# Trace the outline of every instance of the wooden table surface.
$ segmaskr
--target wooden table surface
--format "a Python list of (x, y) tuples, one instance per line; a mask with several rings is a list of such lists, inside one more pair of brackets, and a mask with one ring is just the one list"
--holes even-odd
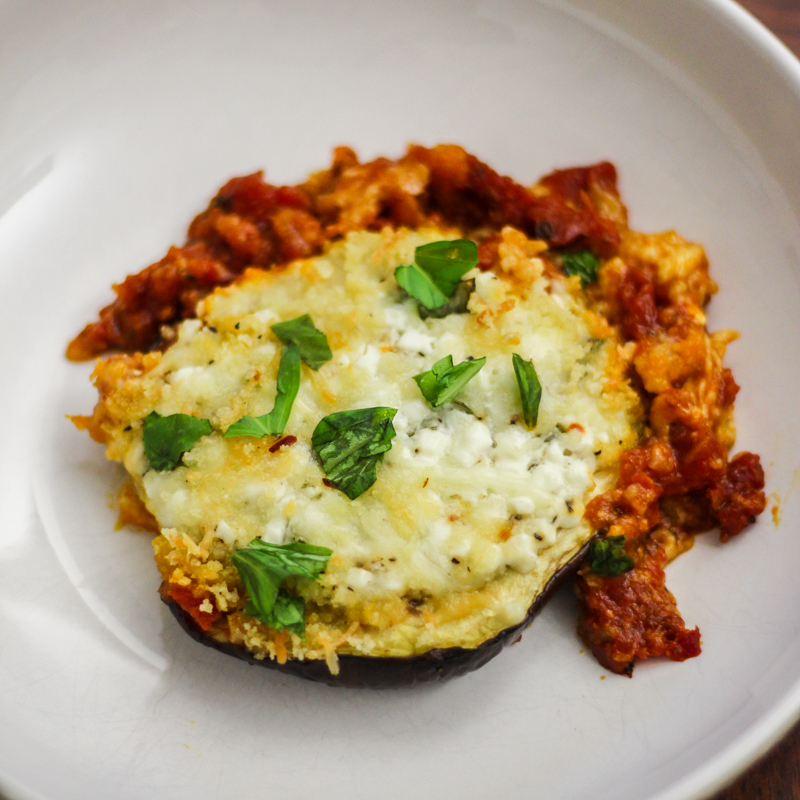
[[(763, 759), (725, 790), (716, 795), (712, 800), (800, 800), (800, 723)], [(796, 55), (800, 58), (800, 0), (737, 0), (776, 34)]]

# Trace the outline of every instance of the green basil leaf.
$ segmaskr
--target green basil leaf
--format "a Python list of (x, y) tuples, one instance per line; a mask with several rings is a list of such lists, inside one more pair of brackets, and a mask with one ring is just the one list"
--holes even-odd
[(608, 577), (615, 577), (633, 569), (635, 563), (625, 550), (624, 546), (626, 537), (621, 535), (595, 540), (591, 543), (589, 554), (591, 571), (595, 574)]
[(388, 451), (396, 434), (392, 422), (397, 409), (382, 407), (337, 412), (321, 419), (312, 435), (312, 446), (320, 459), (329, 483), (354, 500), (374, 484), (377, 478), (377, 465), (382, 462), (384, 453)]
[(594, 282), (597, 278), (600, 265), (600, 261), (589, 250), (577, 252), (567, 253), (562, 253), (562, 267), (565, 273), (569, 276), (577, 275), (580, 276), (582, 287)]
[(396, 268), (394, 274), (397, 282), (405, 292), (416, 300), (425, 308), (434, 309), (444, 306), (447, 302), (447, 296), (438, 288), (429, 275), (415, 265), (400, 266)]
[(535, 427), (538, 420), (538, 414), (542, 393), (542, 387), (540, 383), (532, 361), (526, 361), (515, 353), (511, 357), (518, 385), (525, 423), (530, 427)]
[(414, 377), (424, 397), (434, 408), (452, 400), (461, 390), (480, 370), (486, 361), (486, 357), (464, 362), (454, 366), (452, 356), (448, 355), (435, 363), (430, 370), (419, 374)]
[(299, 347), (293, 344), (283, 346), (277, 377), (277, 392), (273, 410), (267, 414), (257, 417), (246, 416), (231, 425), (224, 433), (224, 439), (240, 436), (251, 436), (259, 438), (268, 435), (279, 435), (283, 433), (289, 418), (293, 404), (299, 389), (301, 374)]
[(314, 579), (324, 571), (332, 551), (328, 548), (301, 542), (293, 542), (283, 545), (269, 543), (257, 538), (251, 541), (246, 548), (241, 548), (234, 552), (234, 558), (243, 552), (255, 553), (260, 561), (271, 570), (282, 572), (284, 577), (291, 576)]
[(447, 241), (439, 241), (420, 246), (415, 249), (415, 263), (428, 274), (436, 285), (447, 297), (451, 297), (463, 275), (475, 267), (478, 262), (478, 251), (475, 242), (465, 239)]
[(443, 305), (433, 309), (420, 305), (418, 309), (420, 318), (422, 319), (431, 318), (442, 318), (452, 314), (468, 313), (468, 303), (471, 295), (475, 288), (475, 280), (469, 281), (460, 281), (457, 286), (451, 298), (447, 299)]
[(143, 440), (145, 452), (151, 467), (159, 471), (173, 470), (179, 463), (183, 454), (191, 449), (200, 437), (211, 434), (213, 430), (209, 420), (182, 414), (163, 416), (153, 411), (143, 421)]
[(232, 554), (232, 562), (238, 571), (247, 591), (248, 599), (246, 614), (265, 623), (277, 597), (280, 584), (286, 575), (280, 568), (276, 568), (271, 560), (261, 558), (259, 553), (249, 545), (236, 551)]
[[(282, 589), (280, 589), (272, 609), (269, 613), (266, 623), (277, 630), (287, 629), (305, 639), (305, 600), (301, 597), (289, 594)], [(245, 614), (249, 613), (246, 607)]]
[(310, 368), (317, 370), (325, 363), (332, 359), (332, 354), (325, 334), (318, 330), (314, 325), (310, 315), (306, 314), (294, 319), (271, 325), (271, 329), (283, 343), (296, 345), (302, 359)]
[[(291, 576), (315, 580), (324, 570), (332, 553), (331, 549), (298, 542), (282, 545), (269, 544), (260, 539), (254, 539), (245, 547), (235, 551), (231, 558), (245, 586), (248, 596), (245, 614), (274, 627), (282, 626), (298, 632), (298, 612), (304, 608), (303, 598), (295, 598), (280, 591), (280, 585), (284, 579)], [(303, 620), (301, 630), (305, 630)]]

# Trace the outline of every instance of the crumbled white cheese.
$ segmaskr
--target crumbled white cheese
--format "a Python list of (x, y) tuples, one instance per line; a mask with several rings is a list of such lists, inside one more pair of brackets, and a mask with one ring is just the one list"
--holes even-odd
[(229, 524), (224, 520), (220, 520), (215, 527), (215, 535), (227, 545), (232, 546), (236, 541), (236, 536), (235, 532)]
[(412, 435), (420, 426), (422, 422), (426, 417), (431, 416), (431, 410), (422, 400), (414, 399), (401, 405), (396, 414), (393, 421), (394, 428), (398, 434), (407, 435)]
[(421, 355), (429, 355), (433, 349), (433, 337), (417, 330), (411, 329), (405, 331), (397, 342), (397, 348), (407, 353), (418, 353)]
[(139, 438), (131, 444), (126, 453), (124, 459), (124, 465), (129, 474), (137, 477), (142, 475), (149, 469), (149, 463), (146, 456), (143, 443)]
[(275, 311), (269, 308), (262, 308), (253, 314), (256, 320), (266, 326), (279, 320), (279, 318)]
[(354, 589), (363, 589), (373, 580), (373, 576), (371, 572), (362, 568), (353, 567), (348, 570), (345, 577), (345, 580), (348, 585)]
[(538, 555), (534, 546), (534, 541), (533, 537), (526, 533), (518, 533), (510, 538), (503, 546), (503, 556), (506, 564), (517, 571), (523, 573), (527, 573), (534, 569), (538, 558)]
[(503, 285), (499, 278), (491, 271), (480, 272), (475, 278), (477, 294), (484, 302), (491, 305), (502, 302), (505, 296), (505, 290)]
[(195, 374), (201, 371), (203, 367), (195, 366), (188, 366), (177, 370), (169, 375), (168, 379), (170, 383), (174, 384)]
[(522, 496), (509, 498), (508, 504), (512, 513), (518, 515), (529, 515), (533, 513), (535, 509), (535, 503), (530, 497)]
[(471, 420), (460, 426), (458, 437), (453, 444), (453, 457), (460, 466), (469, 467), (477, 463), (481, 457), (492, 445), (492, 436), (486, 424), (477, 420)]
[(276, 517), (269, 522), (264, 528), (260, 538), (267, 543), (279, 545), (284, 543), (287, 526), (287, 521), (281, 517)]
[(372, 344), (366, 346), (364, 354), (359, 357), (354, 364), (367, 372), (372, 376), (376, 375), (377, 369), (380, 359), (380, 350)]
[(415, 445), (414, 453), (417, 457), (418, 464), (433, 464), (438, 462), (451, 443), (451, 437), (445, 430), (439, 429), (423, 429), (416, 434), (413, 441)]
[(180, 326), (178, 332), (178, 338), (181, 343), (187, 343), (191, 341), (193, 337), (197, 334), (202, 327), (202, 321), (198, 319), (191, 319), (183, 321)]
[(498, 615), (501, 618), (503, 625), (509, 627), (522, 622), (526, 615), (527, 609), (522, 603), (516, 602), (509, 602), (503, 606)]
[[(634, 439), (627, 405), (607, 399), (603, 370), (593, 362), (573, 375), (574, 364), (586, 354), (590, 334), (583, 311), (575, 309), (568, 294), (556, 301), (544, 276), (519, 295), (512, 282), (489, 272), (475, 272), (477, 301), (468, 313), (421, 320), (416, 301), (402, 298), (392, 278), (395, 267), (413, 257), (414, 246), (436, 239), (435, 231), (401, 234), (356, 233), (314, 263), (296, 262), (279, 271), (249, 274), (233, 287), (210, 295), (200, 305), (201, 320), (182, 323), (177, 342), (161, 355), (158, 367), (140, 379), (148, 389), (137, 394), (131, 420), (143, 419), (151, 409), (163, 414), (184, 413), (211, 419), (216, 434), (200, 438), (172, 472), (149, 470), (138, 429), (124, 435), (124, 464), (144, 489), (147, 504), (163, 526), (177, 528), (199, 542), (210, 529), (229, 547), (242, 547), (256, 537), (275, 544), (303, 541), (331, 548), (335, 555), (315, 589), (344, 606), (364, 601), (357, 588), (376, 599), (442, 595), (482, 589), (503, 576), (538, 575), (588, 533), (581, 521), (589, 493), (600, 489), (597, 468), (613, 465), (618, 442)], [(377, 483), (354, 501), (323, 482), (324, 475), (310, 441), (321, 418), (333, 412), (380, 405), (395, 408), (393, 445), (377, 468)], [(264, 414), (274, 406), (280, 345), (267, 326), (307, 313), (328, 337), (334, 357), (317, 372), (305, 368), (285, 433), (298, 437), (295, 443), (270, 453), (272, 439), (222, 438), (220, 432), (242, 416)], [(449, 354), (457, 365), (469, 357), (488, 359), (481, 370), (456, 396), (472, 413), (450, 402), (434, 409), (423, 397), (413, 377)], [(544, 392), (536, 427), (525, 426), (510, 355), (515, 352), (534, 361)], [(520, 621), (526, 607), (497, 595), (491, 615)], [(602, 366), (613, 349), (607, 347), (595, 360)], [(575, 421), (584, 429), (566, 430)]]

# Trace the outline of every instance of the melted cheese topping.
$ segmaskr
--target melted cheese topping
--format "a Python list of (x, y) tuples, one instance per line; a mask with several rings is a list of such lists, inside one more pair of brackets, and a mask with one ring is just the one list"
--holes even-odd
[[(593, 337), (603, 325), (583, 307), (576, 281), (549, 274), (533, 248), (515, 249), (518, 232), (505, 243), (504, 273), (474, 271), (475, 288), (466, 313), (422, 320), (415, 302), (402, 293), (392, 275), (396, 266), (413, 262), (415, 246), (459, 235), (428, 229), (415, 232), (352, 233), (322, 256), (268, 272), (250, 270), (235, 285), (217, 291), (199, 304), (198, 319), (182, 323), (177, 340), (146, 372), (129, 375), (110, 398), (118, 410), (108, 456), (124, 461), (144, 501), (164, 529), (176, 529), (198, 543), (215, 536), (231, 551), (257, 537), (276, 544), (299, 540), (329, 547), (334, 553), (322, 578), (299, 589), (320, 607), (338, 609), (367, 626), (376, 603), (424, 598), (440, 609), (456, 596), (475, 598), (465, 610), (432, 622), (409, 619), (415, 635), (379, 620), (371, 634), (350, 637), (353, 652), (415, 653), (430, 647), (477, 642), (522, 619), (531, 602), (557, 568), (567, 562), (592, 535), (581, 517), (588, 497), (611, 486), (617, 456), (637, 441), (638, 399), (621, 377), (623, 363), (613, 340)], [(374, 406), (395, 407), (395, 438), (372, 487), (354, 501), (323, 483), (324, 474), (309, 444), (319, 419), (336, 411)], [(297, 443), (270, 453), (275, 437), (222, 439), (222, 431), (244, 415), (260, 416), (272, 409), (281, 345), (268, 326), (307, 313), (327, 336), (334, 358), (316, 372), (303, 365), (301, 384), (285, 433), (297, 436)], [(173, 472), (150, 470), (141, 440), (141, 419), (154, 409), (163, 415), (183, 413), (210, 419), (215, 433), (200, 439)], [(447, 354), (456, 362), (486, 356), (486, 364), (451, 403), (434, 410), (423, 398), (413, 377)], [(533, 361), (543, 388), (538, 424), (532, 431), (524, 425), (511, 354)], [(250, 640), (253, 651), (265, 648)]]

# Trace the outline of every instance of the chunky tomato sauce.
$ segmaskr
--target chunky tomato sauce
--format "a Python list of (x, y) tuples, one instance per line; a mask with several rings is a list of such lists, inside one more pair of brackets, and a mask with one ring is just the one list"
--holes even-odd
[[(614, 672), (630, 675), (636, 660), (660, 655), (680, 661), (700, 654), (700, 632), (687, 628), (665, 583), (665, 563), (691, 546), (694, 535), (718, 527), (723, 543), (742, 532), (765, 509), (764, 476), (757, 454), (741, 453), (728, 460), (733, 440), (732, 408), (739, 387), (722, 361), (726, 344), (736, 337), (732, 332), (708, 333), (703, 309), (715, 290), (702, 249), (671, 233), (649, 236), (628, 230), (626, 210), (618, 194), (616, 169), (609, 162), (554, 172), (529, 188), (499, 174), (460, 147), (442, 144), (431, 149), (413, 145), (398, 161), (381, 158), (362, 164), (348, 147), (336, 148), (331, 166), (297, 186), (273, 186), (259, 173), (229, 180), (190, 225), (185, 245), (171, 248), (163, 259), (113, 287), (117, 297), (69, 344), (68, 358), (83, 361), (111, 349), (142, 351), (169, 345), (177, 322), (194, 315), (197, 302), (216, 287), (230, 283), (249, 266), (270, 268), (320, 252), (326, 243), (355, 230), (440, 223), (454, 224), (478, 240), (480, 266), (488, 270), (498, 261), (499, 231), (509, 225), (548, 243), (556, 263), (562, 250), (589, 250), (603, 261), (597, 280), (585, 289), (590, 307), (605, 317), (631, 353), (631, 378), (647, 407), (647, 427), (640, 443), (621, 457), (617, 486), (589, 502), (585, 516), (600, 535), (622, 536), (634, 568), (612, 578), (593, 573), (588, 560), (575, 578), (580, 607), (579, 633), (601, 663)], [(219, 615), (212, 598), (170, 583), (163, 589), (206, 630)], [(288, 436), (274, 447), (291, 445)]]
[[(173, 600), (185, 611), (190, 614), (195, 621), (204, 631), (208, 631), (214, 623), (222, 616), (222, 612), (215, 605), (213, 595), (206, 591), (197, 597), (191, 587), (185, 587), (169, 582), (164, 582), (159, 590), (166, 601)], [(210, 611), (205, 610), (203, 606), (210, 607)]]
[(616, 173), (611, 163), (557, 172), (545, 179), (536, 192), (502, 176), (458, 146), (442, 145), (430, 149), (413, 145), (398, 162), (383, 158), (361, 165), (350, 148), (337, 147), (331, 167), (298, 186), (273, 186), (265, 181), (261, 172), (230, 180), (219, 191), (206, 209), (192, 221), (184, 246), (171, 248), (164, 258), (113, 287), (117, 298), (70, 343), (67, 354), (71, 360), (86, 360), (111, 349), (144, 350), (169, 340), (171, 324), (192, 316), (198, 300), (218, 286), (227, 285), (248, 266), (270, 267), (320, 252), (324, 244), (353, 230), (379, 229), (387, 225), (417, 227), (428, 222), (443, 221), (471, 230), (499, 230), (508, 224), (532, 236), (549, 240), (555, 246), (580, 243), (602, 253), (612, 253), (620, 238), (615, 220), (605, 217), (606, 210), (592, 200), (615, 187)]
[[(728, 451), (732, 442), (732, 407), (738, 388), (729, 369), (722, 367), (724, 347), (731, 334), (709, 336), (702, 308), (715, 288), (702, 269), (685, 270), (678, 276), (623, 253), (608, 263), (592, 293), (626, 340), (634, 344), (634, 377), (641, 381), (649, 407), (649, 436), (621, 457), (617, 488), (593, 499), (586, 508), (586, 517), (599, 532), (626, 537), (626, 550), (633, 559), (634, 569), (617, 577), (597, 576), (584, 564), (575, 581), (581, 609), (580, 633), (600, 662), (612, 671), (630, 675), (636, 659), (664, 655), (678, 662), (700, 654), (699, 629), (687, 630), (665, 582), (663, 564), (691, 544), (691, 535), (719, 527), (722, 542), (740, 533), (766, 506), (763, 471), (757, 454), (741, 453), (728, 461)], [(647, 246), (631, 249), (647, 253)]]

